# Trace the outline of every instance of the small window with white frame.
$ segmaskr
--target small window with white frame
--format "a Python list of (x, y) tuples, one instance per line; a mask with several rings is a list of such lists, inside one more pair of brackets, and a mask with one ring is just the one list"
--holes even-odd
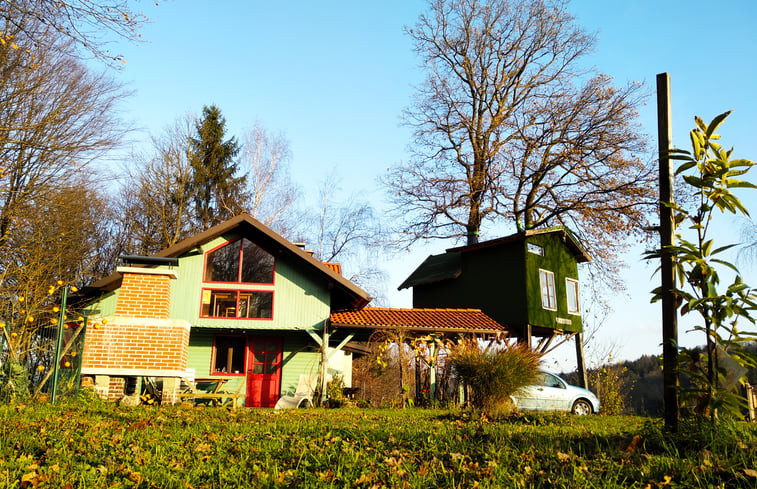
[(539, 269), (540, 287), (541, 293), (542, 307), (545, 309), (555, 311), (557, 310), (556, 297), (555, 281), (553, 272), (547, 270)]
[(544, 250), (542, 246), (532, 243), (528, 242), (527, 245), (527, 251), (533, 254), (541, 256), (544, 256)]
[(579, 284), (577, 279), (566, 278), (567, 304), (567, 309), (569, 314), (580, 315), (579, 290)]

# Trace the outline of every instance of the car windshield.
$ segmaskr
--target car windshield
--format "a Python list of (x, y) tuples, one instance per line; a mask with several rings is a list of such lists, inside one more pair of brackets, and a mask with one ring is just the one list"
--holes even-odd
[(563, 383), (555, 376), (545, 372), (539, 374), (537, 380), (537, 384), (543, 386), (559, 388), (564, 388)]

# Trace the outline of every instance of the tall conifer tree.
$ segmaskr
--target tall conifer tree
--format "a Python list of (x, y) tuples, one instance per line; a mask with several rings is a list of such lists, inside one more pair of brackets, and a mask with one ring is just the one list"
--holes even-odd
[(196, 226), (200, 230), (204, 230), (237, 214), (244, 209), (246, 176), (237, 176), (238, 165), (235, 159), (240, 149), (235, 137), (224, 139), (226, 120), (215, 105), (203, 107), (202, 117), (196, 125), (197, 135), (190, 142), (190, 162), (193, 172), (193, 177), (191, 189), (194, 201)]

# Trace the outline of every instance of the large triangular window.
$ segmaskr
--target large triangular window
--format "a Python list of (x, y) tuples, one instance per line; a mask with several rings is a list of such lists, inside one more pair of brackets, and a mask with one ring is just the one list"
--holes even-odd
[(274, 280), (274, 269), (275, 261), (272, 255), (246, 238), (226, 244), (207, 253), (205, 263), (205, 269), (204, 282), (210, 282), (272, 284)]

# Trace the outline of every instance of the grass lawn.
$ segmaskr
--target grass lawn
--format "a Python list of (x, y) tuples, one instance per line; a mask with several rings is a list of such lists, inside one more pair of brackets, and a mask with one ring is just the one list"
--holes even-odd
[(521, 415), (499, 420), (440, 410), (270, 410), (163, 407), (122, 408), (97, 402), (72, 404), (0, 405), (0, 487), (153, 487), (166, 488), (233, 487), (410, 487), (415, 488), (486, 487), (757, 487), (757, 424), (723, 423), (717, 431), (688, 429), (673, 438), (662, 435), (659, 420), (639, 417), (576, 417), (568, 415)]

